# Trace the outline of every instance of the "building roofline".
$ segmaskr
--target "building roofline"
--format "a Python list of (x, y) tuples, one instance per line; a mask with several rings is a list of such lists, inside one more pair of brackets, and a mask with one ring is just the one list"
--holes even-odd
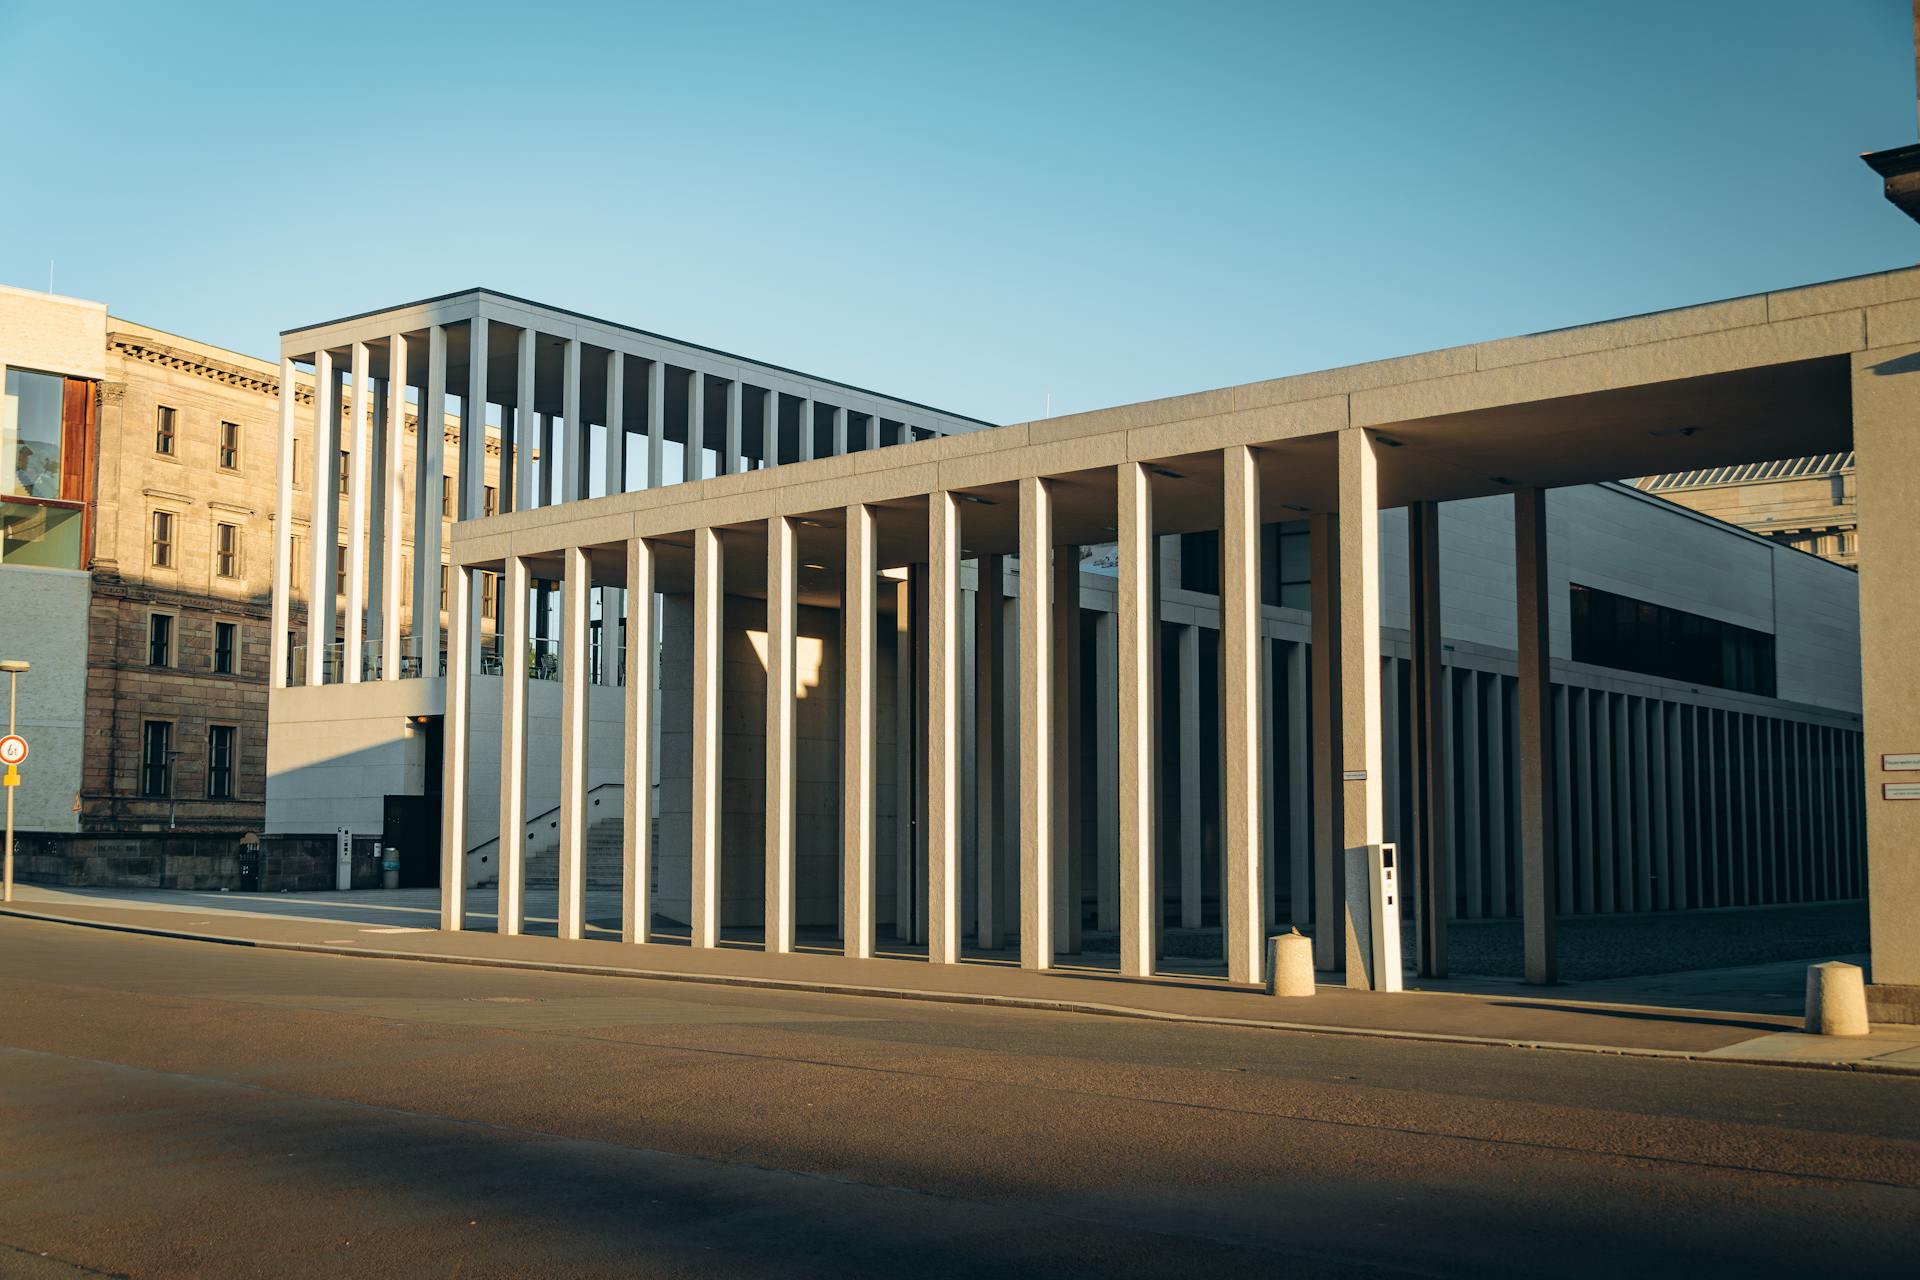
[(1834, 571), (1857, 575), (1857, 569), (1827, 559), (1814, 553), (1762, 535), (1742, 526), (1701, 511), (1666, 497), (1659, 491), (1643, 490), (1625, 479), (1595, 482), (1596, 487), (1618, 491), (1645, 502), (1659, 505), (1662, 509), (1677, 513), (1773, 549), (1794, 552), (1828, 567)]
[(427, 306), (459, 298), (485, 296), (614, 329), (652, 340), (670, 343), (736, 363), (754, 365), (808, 381), (837, 387), (871, 398), (888, 401), (986, 427), (1002, 425), (997, 423), (849, 383), (615, 321), (479, 286), (366, 311), (280, 331), (281, 338), (365, 319), (388, 312)]

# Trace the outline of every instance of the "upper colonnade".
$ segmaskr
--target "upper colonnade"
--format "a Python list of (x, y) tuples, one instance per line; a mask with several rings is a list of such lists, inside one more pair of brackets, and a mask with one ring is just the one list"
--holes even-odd
[[(310, 516), (310, 584), (341, 583), (339, 592), (316, 591), (309, 603), (304, 660), (290, 672), (293, 521), (276, 522), (273, 641), (275, 686), (438, 674), (442, 609), (412, 607), (404, 636), (401, 543), (412, 533), (412, 601), (439, 599), (443, 515), (464, 521), (975, 431), (990, 424), (876, 392), (491, 291), (476, 289), (285, 331), (281, 343), (282, 385), (293, 385), (296, 368), (312, 371), (315, 411), (309, 452), (316, 496), (338, 465), (342, 504), (314, 502)], [(403, 433), (389, 430), (412, 414), (422, 422), (453, 421), (457, 474), (449, 474), (445, 431), (418, 431), (412, 445), (413, 494), (405, 492)], [(294, 511), (295, 445), (293, 399), (282, 410), (278, 511)], [(498, 457), (497, 485), (485, 483), (488, 453)]]

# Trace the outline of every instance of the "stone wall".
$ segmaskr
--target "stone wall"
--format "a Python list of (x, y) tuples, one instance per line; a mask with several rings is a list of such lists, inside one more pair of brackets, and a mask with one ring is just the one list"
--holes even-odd
[[(236, 836), (178, 832), (129, 835), (28, 833), (16, 838), (16, 878), (22, 882), (78, 887), (152, 888), (202, 890), (242, 888), (242, 856), (251, 856)], [(261, 891), (308, 891), (335, 887), (335, 838), (330, 835), (265, 836), (258, 847)]]

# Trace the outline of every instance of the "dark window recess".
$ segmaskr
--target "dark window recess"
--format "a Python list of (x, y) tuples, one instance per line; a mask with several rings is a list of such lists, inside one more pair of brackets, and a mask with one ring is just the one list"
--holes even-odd
[(1180, 585), (1183, 590), (1204, 594), (1218, 595), (1220, 590), (1219, 554), (1220, 550), (1220, 537), (1217, 529), (1180, 535)]
[(214, 670), (216, 674), (235, 674), (235, 660), (237, 624), (229, 622), (216, 622), (214, 629)]
[(142, 780), (142, 795), (151, 798), (166, 798), (171, 792), (171, 723), (162, 721), (147, 721), (144, 725), (144, 738)]
[(148, 666), (165, 667), (171, 665), (171, 640), (172, 616), (164, 614), (154, 614), (149, 616), (149, 653)]
[(1569, 585), (1573, 661), (1769, 697), (1776, 696), (1775, 638), (1767, 633), (1576, 584)]
[(208, 798), (222, 800), (233, 799), (233, 762), (235, 730), (233, 726), (210, 726), (208, 746)]

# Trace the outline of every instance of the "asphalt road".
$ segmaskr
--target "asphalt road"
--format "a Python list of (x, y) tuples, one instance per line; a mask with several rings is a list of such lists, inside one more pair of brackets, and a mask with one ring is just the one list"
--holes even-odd
[(0, 919), (0, 1275), (268, 1276), (889, 1275), (1743, 1274), (1920, 1274), (1920, 1081), (1866, 1075), (1399, 1042), (261, 951)]

